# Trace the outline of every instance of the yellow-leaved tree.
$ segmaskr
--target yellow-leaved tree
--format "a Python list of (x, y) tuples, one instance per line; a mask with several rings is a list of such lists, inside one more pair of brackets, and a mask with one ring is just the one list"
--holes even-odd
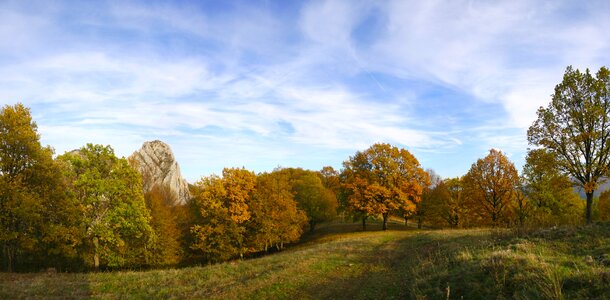
[(298, 240), (303, 232), (303, 228), (307, 223), (307, 218), (304, 212), (298, 209), (294, 196), (290, 182), (290, 177), (288, 173), (281, 170), (277, 170), (271, 173), (263, 173), (258, 176), (257, 190), (252, 202), (252, 219), (249, 223), (249, 239), (250, 251), (254, 252), (263, 251), (267, 251), (271, 247), (275, 247), (280, 251), (284, 246), (284, 244), (294, 242)]
[(214, 175), (202, 178), (196, 185), (194, 196), (195, 205), (201, 218), (198, 223), (191, 226), (191, 233), (193, 237), (191, 248), (203, 254), (204, 258), (209, 261), (222, 261), (237, 256), (242, 256), (247, 250), (245, 242), (246, 230), (246, 223), (251, 217), (250, 206), (253, 195), (256, 190), (257, 178), (253, 172), (240, 168), (224, 168), (222, 177)]

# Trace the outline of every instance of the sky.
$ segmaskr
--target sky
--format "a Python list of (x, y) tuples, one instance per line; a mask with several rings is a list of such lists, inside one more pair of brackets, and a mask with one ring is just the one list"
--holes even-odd
[(610, 61), (610, 1), (405, 1), (75, 1), (20, 1), (0, 0), (0, 105), (22, 103), (30, 108), (43, 144), (52, 146), (58, 155), (90, 143), (111, 145), (118, 156), (128, 156), (146, 141), (159, 139), (170, 145), (188, 182), (219, 172), (225, 167), (243, 167), (260, 173), (282, 166), (318, 170), (327, 165), (340, 169), (345, 159), (379, 141), (411, 151), (423, 166), (446, 178), (463, 175), (477, 159), (485, 156), (491, 148), (502, 150), (521, 171), (528, 146), (526, 132), (536, 117), (536, 108), (547, 105), (567, 66), (595, 71)]

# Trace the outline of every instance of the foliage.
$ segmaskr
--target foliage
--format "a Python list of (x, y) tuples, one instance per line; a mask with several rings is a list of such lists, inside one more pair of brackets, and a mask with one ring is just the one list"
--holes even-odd
[(182, 233), (178, 224), (178, 214), (176, 211), (182, 209), (173, 205), (177, 202), (177, 197), (168, 186), (158, 184), (153, 186), (151, 190), (144, 194), (146, 206), (150, 212), (151, 217), (150, 224), (154, 231), (157, 239), (152, 252), (151, 264), (164, 266), (169, 265), (175, 265), (179, 263), (182, 257), (181, 238)]
[(246, 253), (247, 249), (246, 242), (246, 222), (250, 220), (252, 216), (250, 207), (257, 187), (257, 179), (255, 174), (249, 170), (235, 168), (231, 169), (224, 168), (222, 178), (215, 175), (202, 178), (196, 185), (196, 192), (193, 197), (197, 208), (202, 218), (200, 222), (191, 226), (191, 231), (194, 237), (194, 242), (190, 247), (203, 253), (206, 260), (213, 261), (222, 261)]
[(115, 157), (113, 149), (109, 146), (87, 144), (84, 148), (61, 155), (58, 159), (64, 162), (66, 167), (64, 172), (70, 183), (69, 189), (83, 209), (82, 223), (85, 231), (85, 238), (83, 250), (83, 255), (87, 264), (97, 269), (101, 266), (114, 267), (120, 267), (128, 265), (146, 265), (150, 263), (150, 249), (154, 244), (156, 238), (154, 232), (149, 223), (150, 215), (145, 205), (142, 190), (141, 175), (129, 165), (126, 159)]
[[(78, 242), (78, 230), (76, 226), (76, 220), (79, 214), (76, 205), (68, 199), (64, 191), (63, 180), (58, 174), (60, 166), (52, 159), (52, 148), (41, 146), (36, 123), (31, 119), (30, 111), (21, 104), (10, 106), (4, 106), (0, 112), (0, 243), (3, 255), (2, 261), (8, 271), (14, 271), (19, 258), (24, 263), (35, 263), (43, 265), (56, 264), (76, 255), (73, 249)], [(44, 259), (38, 259), (41, 255)]]
[(587, 222), (591, 222), (592, 203), (595, 190), (608, 172), (608, 167), (610, 160), (610, 70), (604, 67), (600, 68), (595, 77), (591, 75), (588, 69), (583, 73), (570, 67), (566, 69), (562, 82), (555, 87), (555, 91), (549, 106), (538, 110), (538, 118), (528, 130), (528, 142), (533, 145), (541, 146), (556, 155), (557, 165), (563, 173), (573, 178), (584, 190), (587, 198), (586, 217)]
[(519, 183), (519, 177), (513, 163), (508, 160), (508, 158), (499, 151), (491, 149), (488, 155), (483, 159), (479, 159), (473, 164), (468, 172), (464, 177), (463, 181), (466, 204), (472, 214), (476, 214), (479, 218), (478, 223), (486, 225), (498, 226), (502, 221), (508, 222), (507, 215), (507, 211), (515, 194), (515, 189)]
[(605, 190), (607, 191), (602, 192), (600, 196), (599, 197), (598, 208), (599, 216), (600, 220), (605, 221), (610, 221), (610, 190)]
[(559, 169), (556, 154), (545, 149), (535, 149), (529, 151), (526, 159), (526, 163), (523, 170), (524, 190), (525, 195), (530, 203), (530, 224), (543, 226), (565, 224), (575, 224), (579, 223), (583, 216), (581, 208), (584, 208), (584, 203), (574, 191), (572, 181), (564, 174)]
[(362, 216), (364, 228), (366, 217), (380, 213), (383, 217), (384, 231), (387, 227), (387, 221), (390, 214), (402, 214), (406, 211), (415, 211), (416, 203), (420, 202), (424, 187), (429, 184), (429, 176), (420, 166), (416, 158), (406, 150), (397, 148), (387, 144), (375, 144), (365, 151), (357, 153), (344, 162), (343, 179), (345, 188), (350, 193), (347, 197), (350, 210)]
[(303, 232), (303, 228), (307, 222), (307, 217), (305, 213), (297, 208), (297, 204), (291, 191), (290, 178), (289, 174), (280, 170), (277, 170), (271, 173), (264, 173), (259, 175), (257, 181), (258, 188), (253, 199), (252, 208), (253, 221), (249, 223), (250, 233), (249, 245), (252, 252), (263, 251), (267, 251), (270, 247), (274, 246), (278, 249), (282, 249), (285, 244), (297, 241)]
[(338, 205), (336, 194), (332, 189), (325, 186), (323, 180), (332, 187), (333, 185), (338, 184), (338, 177), (333, 177), (331, 170), (326, 170), (327, 174), (323, 175), (318, 172), (300, 169), (301, 168), (287, 168), (274, 171), (288, 174), (292, 193), (299, 209), (305, 212), (310, 226), (310, 231), (314, 231), (316, 225), (322, 222), (332, 221), (335, 218)]

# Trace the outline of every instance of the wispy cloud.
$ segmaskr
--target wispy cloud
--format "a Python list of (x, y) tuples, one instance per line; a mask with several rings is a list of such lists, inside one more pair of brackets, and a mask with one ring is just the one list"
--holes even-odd
[(567, 64), (596, 69), (608, 60), (610, 40), (604, 28), (610, 28), (608, 3), (595, 1), (576, 6), (571, 2), (486, 1), (313, 1), (304, 3), (268, 2), (261, 6), (246, 2), (174, 3), (134, 1), (112, 1), (90, 4), (57, 2), (26, 3), (19, 1), (0, 3), (0, 103), (22, 102), (32, 107), (44, 141), (61, 153), (89, 142), (111, 144), (120, 155), (128, 155), (146, 140), (160, 138), (172, 145), (190, 181), (226, 166), (245, 166), (261, 172), (283, 164), (317, 169), (327, 163), (338, 167), (347, 156), (376, 142), (389, 142), (412, 150), (425, 165), (448, 177), (464, 173), (472, 161), (492, 147), (506, 151), (520, 165), (526, 146), (525, 131), (534, 119), (537, 107), (547, 103)]

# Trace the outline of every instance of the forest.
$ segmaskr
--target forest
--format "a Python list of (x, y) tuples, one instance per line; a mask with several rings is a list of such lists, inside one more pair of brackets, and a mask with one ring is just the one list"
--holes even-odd
[[(147, 192), (143, 190), (143, 176), (127, 158), (117, 157), (110, 145), (88, 144), (74, 151), (56, 154), (51, 146), (42, 146), (36, 123), (29, 109), (22, 104), (6, 105), (0, 110), (0, 244), (2, 248), (1, 270), (9, 272), (36, 272), (50, 268), (62, 272), (160, 268), (207, 264), (258, 256), (279, 251), (300, 240), (305, 232), (315, 232), (320, 224), (331, 222), (356, 222), (365, 230), (369, 221), (379, 222), (382, 229), (414, 223), (420, 228), (443, 229), (468, 228), (540, 228), (581, 225), (610, 220), (610, 191), (598, 192), (598, 188), (610, 175), (610, 71), (603, 66), (594, 74), (567, 67), (562, 82), (556, 86), (548, 106), (540, 108), (526, 135), (530, 146), (523, 169), (520, 173), (504, 152), (490, 148), (488, 155), (473, 162), (467, 173), (460, 177), (442, 178), (430, 169), (425, 169), (410, 151), (387, 143), (377, 143), (346, 158), (340, 171), (328, 166), (316, 171), (290, 167), (279, 167), (270, 172), (257, 173), (243, 168), (225, 168), (221, 174), (203, 177), (190, 186), (192, 198), (185, 204), (178, 205), (168, 187), (160, 185)], [(579, 198), (578, 190), (585, 192), (586, 199)]]

